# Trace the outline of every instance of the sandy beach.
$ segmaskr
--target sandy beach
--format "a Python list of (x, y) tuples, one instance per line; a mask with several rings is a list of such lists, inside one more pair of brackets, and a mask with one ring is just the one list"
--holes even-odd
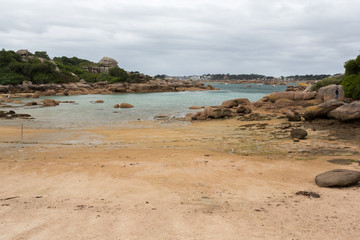
[[(296, 142), (289, 138), (289, 131), (283, 127), (289, 122), (285, 119), (274, 119), (269, 121), (251, 122), (230, 119), (189, 123), (177, 121), (133, 122), (125, 126), (77, 129), (56, 129), (28, 128), (25, 122), (23, 145), (20, 144), (20, 126), (1, 125), (0, 158), (0, 239), (182, 239), (237, 239), (358, 239), (360, 231), (358, 220), (360, 213), (360, 185), (344, 188), (320, 188), (314, 182), (315, 175), (336, 168), (359, 170), (360, 166), (355, 162), (349, 165), (336, 165), (326, 161), (330, 159), (342, 158), (359, 160), (359, 141), (348, 134), (338, 135), (339, 131), (323, 128), (315, 123), (304, 125), (309, 134), (307, 139)], [(319, 193), (320, 198), (315, 198), (296, 193), (300, 191)], [(343, 131), (356, 135), (360, 128), (342, 127)]]

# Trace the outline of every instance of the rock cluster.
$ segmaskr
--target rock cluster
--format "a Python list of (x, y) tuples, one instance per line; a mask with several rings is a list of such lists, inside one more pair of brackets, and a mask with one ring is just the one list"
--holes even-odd
[(166, 92), (187, 91), (214, 90), (213, 86), (206, 86), (202, 83), (194, 81), (186, 81), (188, 80), (180, 81), (154, 80), (144, 83), (120, 83), (110, 84), (106, 82), (88, 83), (83, 80), (76, 83), (56, 84), (33, 84), (30, 82), (25, 82), (21, 85), (17, 86), (7, 85), (0, 85), (0, 93), (8, 94), (10, 91), (12, 95), (17, 94), (21, 97), (30, 97), (37, 98), (41, 96), (68, 95), (106, 94), (118, 93), (147, 92)]
[(27, 114), (18, 114), (14, 112), (16, 111), (11, 110), (7, 112), (5, 111), (0, 111), (0, 120), (1, 118), (6, 119), (12, 119), (17, 118), (26, 119), (30, 119), (31, 117), (31, 115)]
[(118, 67), (118, 63), (115, 59), (108, 57), (104, 57), (99, 61), (98, 65), (91, 66), (87, 66), (83, 67), (83, 69), (88, 71), (91, 73), (98, 73), (109, 72), (110, 69), (116, 67)]
[(202, 111), (197, 112), (192, 114), (189, 114), (189, 117), (193, 120), (219, 119), (243, 115), (247, 114), (252, 112), (252, 109), (250, 105), (251, 103), (248, 99), (244, 98), (237, 98), (239, 99), (234, 99), (225, 101), (221, 104), (223, 105), (216, 106), (212, 106), (204, 107), (206, 108)]
[(309, 121), (320, 118), (332, 118), (343, 122), (360, 120), (360, 102), (358, 101), (351, 102), (350, 99), (344, 99), (344, 91), (341, 85), (330, 85), (319, 89), (319, 93), (313, 92), (308, 92), (304, 91), (300, 92), (295, 91), (277, 92), (271, 94), (252, 104), (255, 108), (260, 109), (273, 111), (282, 111), (285, 116), (291, 121), (300, 121), (302, 117)]

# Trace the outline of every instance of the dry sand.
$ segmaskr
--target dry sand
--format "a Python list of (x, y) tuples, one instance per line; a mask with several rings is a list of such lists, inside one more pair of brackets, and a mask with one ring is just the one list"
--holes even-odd
[[(177, 122), (140, 122), (117, 128), (61, 129), (30, 129), (25, 126), (23, 149), (20, 149), (20, 127), (1, 126), (0, 157), (0, 239), (154, 239), (205, 240), (233, 239), (358, 239), (360, 235), (360, 186), (345, 188), (318, 188), (314, 182), (314, 177), (324, 171), (337, 168), (360, 170), (357, 162), (347, 166), (334, 165), (325, 160), (335, 158), (347, 158), (358, 160), (359, 143), (355, 141), (338, 138), (328, 130), (308, 129), (309, 138), (296, 143), (290, 139), (288, 131), (279, 127), (287, 120), (274, 120), (263, 122), (243, 122), (234, 119), (188, 124)], [(299, 191), (311, 191), (320, 194), (321, 198), (311, 198), (295, 193)]]

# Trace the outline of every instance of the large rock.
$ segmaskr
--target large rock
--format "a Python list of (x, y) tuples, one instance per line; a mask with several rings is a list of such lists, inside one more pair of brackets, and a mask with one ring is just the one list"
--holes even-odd
[(295, 91), (294, 94), (294, 101), (300, 101), (304, 99), (305, 93), (303, 92)]
[(316, 106), (311, 106), (305, 109), (304, 116), (305, 119), (308, 120), (312, 120), (318, 118), (322, 118), (327, 117), (328, 113), (339, 107), (344, 105), (345, 103), (334, 99), (323, 103)]
[(225, 101), (221, 104), (223, 105), (221, 106), (229, 108), (236, 107), (239, 105), (247, 105), (251, 103), (247, 98), (237, 98), (239, 99), (234, 99)]
[(316, 176), (315, 181), (316, 184), (321, 187), (344, 187), (356, 184), (360, 181), (360, 172), (358, 171), (349, 170), (341, 169), (337, 169), (329, 171), (320, 174)]
[(118, 62), (114, 59), (109, 57), (103, 57), (99, 62), (100, 67), (99, 71), (102, 72), (108, 72), (110, 68), (113, 68), (118, 66)]
[(204, 110), (204, 114), (209, 118), (217, 119), (222, 118), (228, 117), (232, 115), (232, 113), (229, 109), (222, 107), (206, 107)]
[(303, 100), (309, 100), (314, 99), (317, 95), (318, 94), (314, 91), (312, 92), (305, 92), (303, 98)]
[(290, 106), (293, 106), (295, 102), (291, 100), (283, 98), (281, 99), (276, 100), (276, 101), (274, 105), (278, 108), (286, 108)]
[(17, 51), (16, 50), (16, 54), (20, 55), (20, 56), (22, 59), (23, 60), (32, 55), (31, 54), (27, 49), (21, 49)]
[(341, 121), (345, 121), (360, 120), (360, 102), (358, 101), (354, 102), (349, 104), (343, 105), (328, 113), (328, 116), (332, 118), (334, 118)]
[(269, 95), (269, 100), (274, 103), (275, 102), (280, 99), (285, 99), (292, 100), (293, 102), (294, 98), (295, 92), (291, 91), (287, 92), (275, 92)]
[(207, 118), (207, 117), (204, 112), (197, 112), (193, 114), (192, 113), (191, 118), (193, 120), (206, 120)]
[[(318, 92), (318, 97), (324, 101), (328, 101), (332, 99), (338, 100), (340, 101), (344, 101), (344, 97), (345, 97), (343, 88), (341, 85), (337, 85), (334, 84), (330, 85), (320, 88)], [(338, 92), (338, 98), (336, 93), (336, 92)]]
[(109, 57), (104, 57), (99, 61), (99, 65), (102, 67), (109, 67), (109, 68), (118, 66), (118, 62), (114, 59)]

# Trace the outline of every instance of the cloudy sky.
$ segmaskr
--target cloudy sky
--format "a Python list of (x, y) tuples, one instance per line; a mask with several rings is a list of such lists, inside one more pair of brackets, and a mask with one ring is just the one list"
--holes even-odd
[(137, 0), (0, 0), (1, 11), (0, 18), (0, 47), (9, 50), (27, 49), (32, 52), (45, 50), (50, 57), (61, 56), (85, 58), (97, 63), (104, 55), (114, 58), (119, 62), (119, 66), (130, 71), (138, 71), (151, 75), (159, 74), (180, 75), (215, 73), (254, 73), (275, 76), (299, 74), (332, 74), (342, 72), (344, 62), (360, 54), (360, 1), (354, 0)]

